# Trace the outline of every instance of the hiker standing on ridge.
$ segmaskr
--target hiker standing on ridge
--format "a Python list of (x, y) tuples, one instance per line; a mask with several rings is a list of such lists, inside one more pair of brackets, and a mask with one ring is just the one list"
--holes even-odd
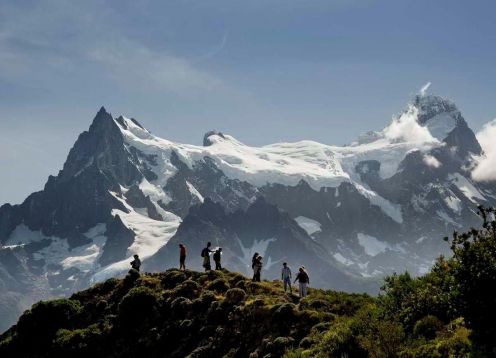
[(139, 272), (140, 271), (141, 261), (139, 258), (139, 257), (136, 253), (134, 256), (134, 260), (131, 262), (130, 263), (131, 267)]
[(201, 257), (203, 258), (203, 264), (202, 266), (204, 267), (205, 271), (207, 271), (211, 270), (210, 253), (214, 252), (214, 251), (210, 249), (211, 245), (211, 242), (208, 242), (206, 247), (203, 249), (201, 253)]
[(300, 298), (303, 298), (307, 296), (307, 285), (310, 283), (308, 274), (307, 273), (304, 268), (304, 266), (301, 266), (297, 275), (294, 282), (298, 281), (299, 283), (299, 294)]
[(292, 294), (292, 288), (291, 281), (292, 275), (291, 270), (285, 261), (283, 264), (283, 267), (281, 273), (281, 278), (283, 282), (284, 286), (284, 291), (286, 292), (287, 290), (288, 285), (289, 287), (290, 294)]
[(222, 248), (219, 248), (214, 252), (213, 257), (215, 264), (215, 270), (221, 270), (222, 268), (221, 264), (221, 260)]
[(263, 265), (262, 258), (263, 260), (262, 256), (257, 256), (254, 266), (254, 277), (253, 281), (256, 282), (261, 282), (261, 272)]
[(253, 276), (252, 281), (255, 281), (255, 267), (256, 261), (259, 255), (257, 252), (255, 252), (252, 258), (252, 260), (251, 267), (254, 273)]
[(180, 265), (179, 269), (186, 270), (185, 264), (186, 256), (186, 249), (185, 245), (181, 243), (180, 245), (179, 243), (180, 253)]

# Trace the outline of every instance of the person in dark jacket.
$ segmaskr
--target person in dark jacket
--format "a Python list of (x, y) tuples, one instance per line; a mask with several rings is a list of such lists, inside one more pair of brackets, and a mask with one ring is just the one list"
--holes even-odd
[(130, 264), (132, 268), (138, 271), (140, 271), (141, 264), (141, 260), (140, 260), (138, 255), (136, 253), (134, 256), (134, 259)]
[(254, 273), (253, 276), (252, 281), (255, 281), (255, 267), (256, 261), (259, 255), (257, 252), (255, 252), (252, 258), (252, 260), (251, 267)]
[(208, 242), (206, 247), (203, 249), (201, 253), (201, 257), (203, 258), (203, 264), (202, 266), (204, 267), (205, 271), (207, 271), (211, 270), (210, 253), (214, 252), (214, 251), (210, 249), (211, 245), (211, 242)]
[(179, 243), (180, 255), (180, 268), (178, 269), (186, 270), (185, 264), (186, 256), (186, 249), (185, 245), (181, 243), (180, 245)]
[(299, 268), (299, 271), (296, 277), (294, 282), (298, 281), (299, 283), (299, 294), (300, 298), (303, 298), (307, 296), (307, 286), (308, 286), (310, 282), (308, 274), (303, 266)]
[(215, 270), (221, 270), (222, 268), (221, 264), (221, 260), (222, 248), (218, 248), (214, 253), (213, 255), (213, 259), (215, 263)]
[(254, 277), (253, 281), (256, 282), (261, 282), (261, 273), (263, 265), (262, 256), (257, 256), (254, 266)]

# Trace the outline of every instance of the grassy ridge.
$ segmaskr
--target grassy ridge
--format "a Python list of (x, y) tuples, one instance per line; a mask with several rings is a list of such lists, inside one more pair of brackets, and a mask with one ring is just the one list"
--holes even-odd
[(124, 280), (112, 279), (76, 294), (69, 298), (37, 303), (21, 317), (18, 323), (1, 337), (0, 352), (1, 357), (55, 357), (70, 356), (117, 357), (141, 355), (147, 357), (218, 357), (281, 356), (288, 350), (300, 346), (311, 346), (311, 333), (323, 330), (341, 317), (351, 317), (362, 307), (373, 303), (374, 299), (366, 295), (342, 293), (311, 289), (309, 297), (300, 302), (296, 296), (284, 293), (280, 282), (252, 282), (242, 275), (226, 271), (212, 271), (208, 273), (189, 271), (184, 272), (172, 269), (163, 273), (139, 275), (131, 271)]

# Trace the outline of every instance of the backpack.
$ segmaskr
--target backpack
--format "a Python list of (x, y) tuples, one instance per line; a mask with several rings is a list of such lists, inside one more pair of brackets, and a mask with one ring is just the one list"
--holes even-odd
[(220, 252), (218, 252), (216, 251), (213, 256), (214, 261), (220, 261)]
[(207, 249), (205, 247), (201, 252), (201, 257), (204, 258), (208, 255), (206, 253)]

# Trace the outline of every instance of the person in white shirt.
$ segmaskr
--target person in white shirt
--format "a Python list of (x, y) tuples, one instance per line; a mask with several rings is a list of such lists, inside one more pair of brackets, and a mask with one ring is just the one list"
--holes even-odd
[(284, 290), (285, 292), (287, 291), (287, 287), (289, 286), (289, 290), (292, 295), (292, 290), (291, 281), (292, 275), (291, 270), (285, 261), (283, 264), (283, 267), (281, 273), (281, 278), (283, 282), (284, 286)]

